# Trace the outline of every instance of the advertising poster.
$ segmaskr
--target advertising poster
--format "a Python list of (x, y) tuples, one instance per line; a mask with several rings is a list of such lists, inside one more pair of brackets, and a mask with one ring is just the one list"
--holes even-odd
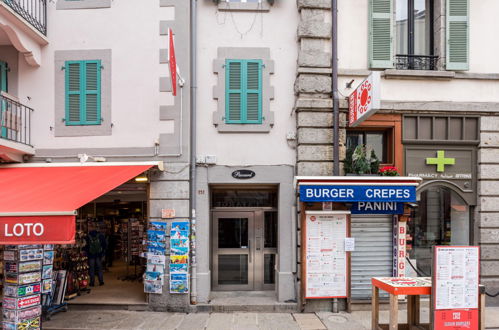
[(144, 291), (145, 293), (162, 294), (163, 283), (161, 281), (155, 280), (145, 280), (144, 283)]
[(305, 230), (305, 299), (320, 298), (347, 297), (348, 279), (348, 263), (347, 254), (345, 250), (345, 241), (348, 231), (348, 213), (342, 212), (326, 211), (306, 212)]
[(433, 295), (435, 330), (448, 329), (456, 330), (461, 329), (478, 329), (479, 317), (478, 309), (479, 305), (479, 247), (471, 246), (436, 246), (434, 249), (434, 272), (433, 276), (434, 290)]
[(48, 265), (53, 264), (54, 256), (54, 251), (44, 251), (43, 262), (44, 265)]
[(170, 293), (187, 293), (188, 291), (188, 274), (170, 274)]

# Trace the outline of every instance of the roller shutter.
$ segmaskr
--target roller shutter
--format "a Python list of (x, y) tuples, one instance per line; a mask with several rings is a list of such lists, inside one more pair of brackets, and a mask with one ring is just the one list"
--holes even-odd
[[(371, 281), (371, 277), (391, 277), (393, 265), (392, 248), (392, 216), (388, 215), (352, 215), (351, 222), (351, 236), (355, 238), (355, 250), (351, 256), (351, 299), (370, 299), (372, 294)], [(381, 297), (385, 294), (380, 291)]]

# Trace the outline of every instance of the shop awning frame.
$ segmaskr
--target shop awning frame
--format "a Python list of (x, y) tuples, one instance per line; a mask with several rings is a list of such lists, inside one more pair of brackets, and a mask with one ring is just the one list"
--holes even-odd
[(421, 183), (423, 179), (418, 177), (392, 176), (296, 176), (294, 179), (294, 185), (295, 189), (302, 185), (332, 185), (330, 184), (339, 185), (349, 185), (347, 186), (358, 185), (383, 186), (417, 186)]
[[(20, 169), (27, 168), (25, 169), (44, 168), (96, 168), (101, 167), (101, 168), (114, 166), (115, 167), (127, 166), (128, 167), (143, 167), (148, 169), (155, 167), (164, 172), (164, 165), (162, 161), (145, 161), (143, 162), (88, 162), (58, 163), (34, 163), (12, 164), (0, 165), (0, 184), (1, 182), (1, 171), (4, 169)], [(14, 216), (19, 217), (42, 216), (51, 216), (76, 215), (77, 213), (76, 209), (67, 209), (39, 210), (41, 211), (33, 210), (26, 211), (20, 210), (5, 210), (9, 206), (1, 205), (3, 201), (0, 201), (0, 217), (10, 217)], [(125, 177), (128, 179), (124, 182), (131, 178)], [(101, 196), (99, 194), (96, 198)], [(118, 179), (114, 181), (120, 181)]]

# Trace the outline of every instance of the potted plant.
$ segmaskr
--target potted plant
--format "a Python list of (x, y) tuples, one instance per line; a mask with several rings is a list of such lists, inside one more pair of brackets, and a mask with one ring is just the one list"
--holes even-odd
[(355, 149), (351, 148), (347, 150), (346, 156), (344, 164), (344, 170), (347, 175), (351, 174), (358, 175), (375, 175), (379, 173), (379, 166), (380, 162), (371, 146), (362, 145), (358, 145)]
[(398, 170), (396, 167), (392, 166), (385, 166), (381, 168), (380, 167), (379, 174), (382, 176), (397, 176), (399, 175)]

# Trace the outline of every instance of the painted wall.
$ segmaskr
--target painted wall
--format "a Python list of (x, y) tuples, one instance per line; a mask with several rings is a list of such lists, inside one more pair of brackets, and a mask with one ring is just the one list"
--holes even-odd
[[(71, 10), (56, 10), (55, 2), (48, 2), (48, 33), (49, 45), (43, 48), (42, 63), (39, 68), (29, 67), (21, 57), (19, 61), (19, 85), (18, 98), (25, 104), (35, 109), (33, 117), (32, 140), (37, 149), (80, 148), (114, 148), (153, 147), (161, 134), (173, 134), (174, 124), (172, 120), (159, 121), (159, 105), (174, 105), (174, 99), (171, 93), (159, 93), (159, 76), (169, 76), (168, 65), (159, 63), (159, 48), (167, 48), (167, 36), (160, 36), (159, 27), (161, 21), (175, 20), (175, 9), (171, 7), (160, 7), (159, 1), (146, 1), (138, 5), (134, 2), (124, 1), (113, 1), (111, 8)], [(54, 50), (81, 50), (83, 49), (112, 49), (112, 123), (103, 123), (103, 125), (112, 125), (112, 136), (67, 137), (55, 137), (52, 128), (56, 120), (62, 120), (54, 117)], [(189, 40), (176, 40), (178, 50), (187, 47)]]
[[(499, 79), (487, 80), (454, 79), (448, 80), (424, 79), (414, 79), (410, 80), (396, 78), (392, 79), (382, 79), (381, 96), (383, 100), (418, 101), (445, 101), (468, 102), (499, 102), (499, 94), (494, 92), (499, 88)], [(368, 70), (368, 0), (340, 0), (338, 4), (339, 8), (339, 33), (338, 37), (339, 47), (339, 68), (349, 70)], [(499, 63), (493, 56), (499, 52), (499, 45), (490, 41), (491, 31), (499, 29), (499, 23), (495, 17), (495, 13), (499, 10), (499, 2), (492, 0), (483, 0), (479, 1), (470, 1), (470, 64), (468, 73), (499, 73)], [(353, 89), (345, 89), (345, 83), (355, 78), (354, 87), (362, 81), (363, 77), (350, 76), (346, 74), (339, 78), (340, 93), (348, 96)]]
[[(211, 1), (198, 1), (199, 11), (198, 77), (198, 116), (197, 131), (198, 155), (216, 155), (218, 164), (229, 165), (250, 165), (295, 164), (295, 153), (286, 140), (286, 133), (295, 131), (295, 118), (292, 112), (294, 103), (294, 93), (293, 89), (296, 73), (297, 44), (296, 39), (296, 29), (298, 22), (298, 14), (295, 1), (279, 1), (266, 12), (235, 12), (218, 11), (217, 6)], [(270, 84), (275, 89), (274, 100), (270, 101), (270, 111), (274, 112), (274, 126), (269, 133), (219, 133), (213, 123), (213, 114), (217, 108), (217, 100), (213, 99), (213, 87), (217, 85), (217, 76), (213, 71), (213, 62), (217, 57), (217, 47), (269, 47), (271, 60), (275, 63), (274, 74), (270, 76)]]

